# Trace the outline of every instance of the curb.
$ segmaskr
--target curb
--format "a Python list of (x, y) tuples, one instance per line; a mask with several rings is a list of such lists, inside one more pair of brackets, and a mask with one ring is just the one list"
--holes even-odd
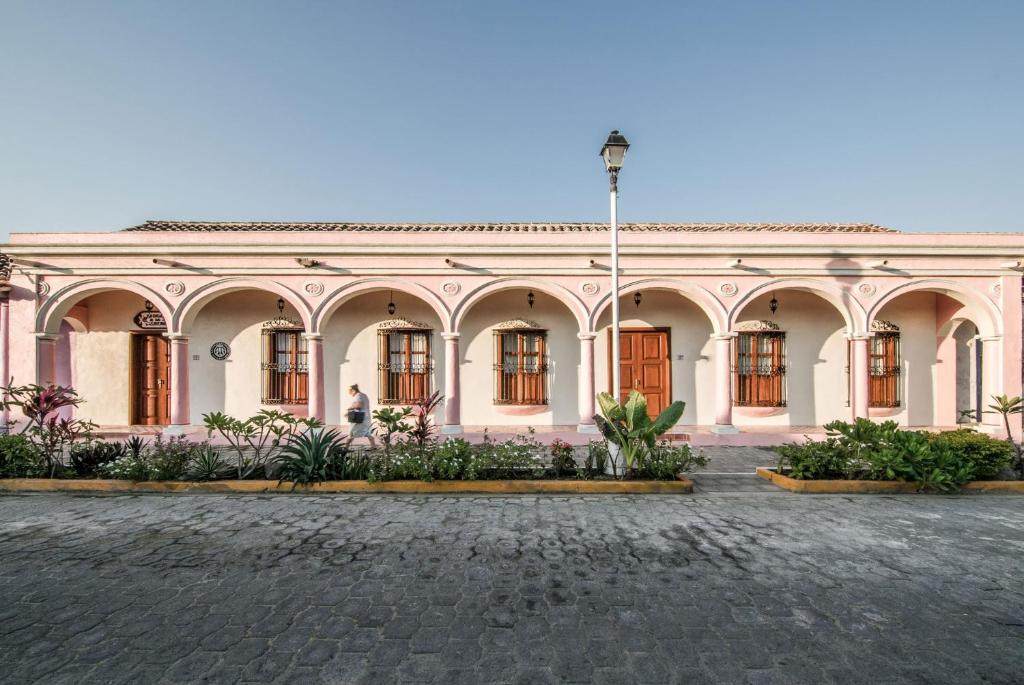
[[(793, 492), (809, 494), (916, 494), (920, 491), (915, 483), (903, 481), (837, 480), (799, 480), (780, 474), (773, 469), (759, 466), (756, 470), (757, 475), (779, 487)], [(1024, 494), (1024, 481), (973, 481), (966, 484), (961, 488), (961, 492), (986, 493), (1011, 493)]]
[(483, 481), (389, 481), (372, 483), (365, 481), (331, 481), (305, 486), (271, 480), (216, 481), (209, 482), (157, 481), (135, 482), (119, 480), (0, 479), (0, 492), (101, 492), (124, 493), (387, 493), (422, 494), (558, 494), (690, 494), (693, 490), (693, 482), (685, 477), (674, 481), (595, 481), (573, 480), (505, 480)]

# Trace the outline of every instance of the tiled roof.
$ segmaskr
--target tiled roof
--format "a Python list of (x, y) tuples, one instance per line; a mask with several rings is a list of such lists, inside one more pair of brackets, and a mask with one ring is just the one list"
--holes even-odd
[[(219, 222), (150, 220), (124, 231), (169, 232), (295, 231), (337, 232), (470, 232), (493, 233), (520, 232), (524, 233), (539, 232), (548, 233), (599, 232), (608, 230), (608, 224), (598, 223), (461, 223), (439, 224), (396, 223), (254, 222)], [(890, 233), (894, 230), (873, 224), (773, 223), (620, 223), (620, 230), (634, 232), (767, 232), (830, 233)]]

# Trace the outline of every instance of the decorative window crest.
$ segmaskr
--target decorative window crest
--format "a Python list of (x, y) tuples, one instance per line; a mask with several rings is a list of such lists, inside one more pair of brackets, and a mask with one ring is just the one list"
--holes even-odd
[(898, 333), (900, 330), (899, 326), (889, 321), (885, 320), (876, 319), (871, 322), (871, 332), (894, 332)]
[(516, 318), (505, 321), (494, 326), (494, 330), (533, 330), (542, 331), (546, 329), (536, 322), (520, 318)]
[(302, 322), (288, 317), (282, 313), (272, 319), (265, 322), (262, 326), (263, 330), (299, 329), (303, 329), (304, 327)]
[(780, 328), (778, 324), (772, 321), (766, 320), (753, 321), (741, 322), (734, 327), (737, 332), (747, 332), (780, 331)]
[(396, 330), (421, 330), (426, 331), (431, 330), (431, 326), (421, 322), (413, 321), (403, 318), (393, 318), (379, 323), (377, 327), (379, 331)]

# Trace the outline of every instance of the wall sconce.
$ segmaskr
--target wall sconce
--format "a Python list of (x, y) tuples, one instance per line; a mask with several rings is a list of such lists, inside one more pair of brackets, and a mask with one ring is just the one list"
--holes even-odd
[(278, 298), (277, 303), (277, 307), (280, 315), (283, 315), (283, 311), (285, 306), (285, 300), (282, 298)]
[(773, 292), (771, 299), (769, 303), (769, 308), (773, 316), (774, 316), (779, 306), (779, 302)]
[(640, 291), (638, 291), (634, 294), (633, 301), (638, 309), (640, 305), (642, 300), (642, 295)]
[(396, 306), (393, 300), (393, 289), (389, 295), (389, 302), (387, 306), (387, 311), (389, 315), (394, 315), (396, 311)]
[(527, 301), (530, 308), (532, 309), (534, 305), (535, 299), (535, 295), (533, 291), (532, 290), (528, 292), (527, 297)]

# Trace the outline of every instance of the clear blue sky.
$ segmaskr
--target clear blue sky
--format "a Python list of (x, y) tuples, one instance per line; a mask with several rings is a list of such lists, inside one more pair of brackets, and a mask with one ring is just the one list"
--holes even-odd
[(1024, 2), (1019, 0), (803, 2), (752, 0), (746, 2), (390, 1), (342, 2), (0, 0), (0, 240), (10, 231), (119, 229), (152, 218), (231, 220), (469, 221), (606, 220), (606, 180), (597, 152), (609, 129), (621, 128), (633, 144), (620, 183), (623, 221), (868, 221), (907, 230), (1024, 230)]

